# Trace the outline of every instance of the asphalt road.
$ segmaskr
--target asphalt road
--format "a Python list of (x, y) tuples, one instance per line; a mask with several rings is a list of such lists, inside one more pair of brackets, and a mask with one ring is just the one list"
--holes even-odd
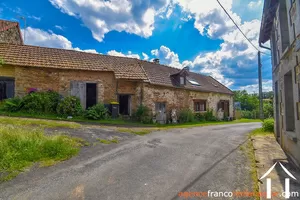
[(163, 200), (174, 199), (185, 199), (178, 197), (179, 192), (189, 191), (194, 192), (207, 192), (208, 190), (221, 192), (230, 191), (251, 191), (251, 180), (247, 158), (239, 147), (247, 141), (247, 133), (256, 128), (261, 127), (260, 123), (250, 123), (246, 124), (225, 125), (173, 130), (152, 133), (142, 137), (134, 137), (117, 145), (103, 154), (94, 153), (86, 159), (75, 159), (41, 171), (24, 173), (11, 181), (0, 184), (0, 199), (28, 199), (32, 200), (63, 199), (86, 199), (121, 200), (134, 199), (138, 200), (155, 199)]

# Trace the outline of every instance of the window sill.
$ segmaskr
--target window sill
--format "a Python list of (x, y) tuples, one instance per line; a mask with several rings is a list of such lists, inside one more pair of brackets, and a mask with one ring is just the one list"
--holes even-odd
[(296, 133), (291, 131), (285, 131), (286, 136), (291, 140), (296, 143), (297, 143), (298, 140), (297, 139)]

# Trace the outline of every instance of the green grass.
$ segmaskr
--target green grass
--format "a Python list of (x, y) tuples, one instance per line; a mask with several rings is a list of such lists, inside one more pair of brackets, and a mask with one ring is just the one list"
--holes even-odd
[(203, 126), (220, 125), (232, 124), (243, 123), (260, 122), (262, 121), (258, 119), (241, 119), (239, 120), (229, 121), (225, 121), (207, 122), (194, 122), (182, 124), (173, 124), (157, 125), (157, 127), (168, 128), (189, 128)]
[(60, 122), (52, 120), (33, 119), (23, 118), (18, 118), (6, 117), (0, 116), (0, 124), (8, 124), (22, 126), (37, 126), (45, 128), (53, 128), (57, 127), (64, 128), (79, 128), (81, 125), (77, 123), (71, 122)]
[[(253, 185), (252, 184), (253, 193), (254, 191), (257, 195), (259, 192), (259, 186), (257, 170), (257, 165), (255, 156), (255, 152), (252, 140), (253, 135), (254, 136), (264, 136), (273, 135), (273, 133), (271, 132), (264, 131), (263, 128), (258, 128), (249, 133), (248, 137), (249, 137), (248, 141), (246, 144), (246, 145), (240, 147), (240, 150), (242, 150), (248, 158), (250, 162), (250, 173)], [(258, 196), (253, 197), (257, 200), (258, 200), (261, 198)]]
[[(20, 112), (11, 113), (9, 112), (0, 111), (0, 115), (14, 117), (21, 117), (36, 118), (40, 119), (57, 120), (69, 122), (77, 122), (92, 123), (102, 125), (123, 126), (140, 127), (144, 127), (149, 128), (153, 127), (166, 128), (187, 128), (201, 126), (219, 125), (226, 124), (246, 123), (257, 122), (261, 122), (261, 120), (257, 119), (243, 119), (231, 121), (227, 121), (207, 122), (193, 122), (182, 124), (145, 124), (128, 120), (119, 119), (97, 120), (89, 120), (79, 116), (80, 117), (73, 117), (72, 119), (68, 119), (60, 117), (56, 115), (42, 115), (32, 114)], [(143, 135), (143, 132), (139, 134)]]
[(124, 128), (120, 128), (118, 129), (117, 130), (117, 131), (122, 132), (129, 133), (142, 136), (150, 133), (154, 131), (160, 130), (161, 129), (153, 128), (144, 129)]
[(34, 163), (39, 162), (41, 166), (49, 166), (61, 161), (68, 159), (75, 155), (77, 155), (79, 151), (81, 146), (83, 146), (81, 139), (71, 137), (63, 135), (45, 135), (43, 130), (40, 128), (35, 128), (23, 127), (11, 125), (3, 125), (3, 123), (0, 127), (0, 182), (4, 181), (9, 180), (17, 175), (24, 170), (29, 167)]
[(256, 129), (251, 132), (250, 131), (249, 137), (256, 136), (264, 136), (271, 135), (275, 134), (272, 132), (264, 131), (263, 128), (260, 128)]
[[(247, 155), (250, 162), (250, 172), (252, 181), (252, 185), (253, 193), (254, 191), (256, 195), (257, 194), (259, 193), (259, 186), (257, 170), (255, 155), (254, 151), (254, 147), (252, 141), (249, 139), (247, 143), (247, 147), (246, 154)], [(258, 196), (253, 197), (257, 200), (258, 200), (261, 198)]]
[(113, 139), (109, 140), (105, 139), (97, 138), (98, 141), (103, 144), (108, 144), (115, 143), (115, 144), (119, 143), (119, 141), (117, 137), (113, 137)]

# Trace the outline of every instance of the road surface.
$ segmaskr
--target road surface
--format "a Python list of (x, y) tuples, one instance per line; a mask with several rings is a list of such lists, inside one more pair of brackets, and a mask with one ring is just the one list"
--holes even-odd
[(177, 195), (181, 192), (199, 192), (216, 191), (220, 192), (231, 191), (252, 191), (249, 162), (240, 147), (247, 141), (247, 133), (256, 128), (260, 127), (261, 123), (249, 123), (245, 124), (236, 124), (169, 130), (154, 133), (144, 136), (134, 137), (117, 145), (112, 149), (102, 154), (95, 153), (86, 159), (80, 158), (72, 159), (56, 166), (45, 169), (24, 173), (11, 181), (0, 184), (0, 199), (28, 199), (32, 200), (81, 199), (121, 200), (134, 199), (138, 200), (157, 199), (161, 200), (176, 199), (185, 199)]

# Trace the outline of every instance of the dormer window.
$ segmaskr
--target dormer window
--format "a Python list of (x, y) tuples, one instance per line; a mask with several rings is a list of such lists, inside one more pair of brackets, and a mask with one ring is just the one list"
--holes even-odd
[(180, 76), (180, 85), (185, 85), (185, 77), (184, 76)]

